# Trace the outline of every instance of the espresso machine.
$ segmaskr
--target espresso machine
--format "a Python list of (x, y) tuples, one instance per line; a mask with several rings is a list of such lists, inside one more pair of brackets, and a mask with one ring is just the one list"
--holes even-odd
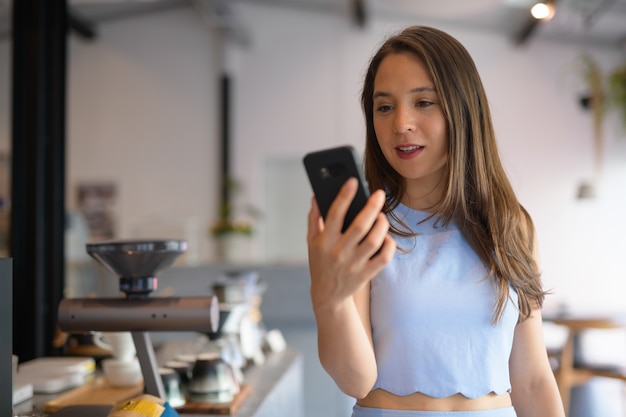
[(152, 240), (146, 241), (126, 240), (87, 244), (86, 248), (89, 255), (119, 277), (119, 288), (122, 296), (118, 298), (94, 298), (64, 299), (60, 302), (58, 310), (58, 324), (61, 330), (70, 333), (92, 332), (96, 331), (109, 332), (129, 331), (132, 335), (144, 380), (144, 392), (162, 398), (166, 398), (164, 386), (158, 371), (158, 366), (149, 331), (193, 331), (203, 333), (217, 332), (220, 316), (219, 301), (215, 295), (192, 297), (152, 297), (153, 292), (158, 288), (157, 272), (171, 266), (174, 262), (187, 248), (187, 242), (183, 240)]

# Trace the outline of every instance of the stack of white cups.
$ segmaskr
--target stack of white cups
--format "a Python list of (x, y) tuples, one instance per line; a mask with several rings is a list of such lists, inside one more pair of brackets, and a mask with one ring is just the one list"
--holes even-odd
[(94, 338), (95, 344), (102, 348), (111, 352), (111, 358), (102, 359), (102, 367), (105, 379), (113, 386), (118, 387), (122, 387), (133, 386), (142, 382), (143, 378), (140, 365), (136, 355), (136, 351), (131, 332), (98, 332)]

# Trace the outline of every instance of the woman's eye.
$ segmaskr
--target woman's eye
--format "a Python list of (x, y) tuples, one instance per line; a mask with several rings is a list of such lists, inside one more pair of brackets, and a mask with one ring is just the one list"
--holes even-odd
[(391, 110), (392, 108), (392, 106), (388, 105), (380, 105), (377, 107), (377, 111), (380, 112), (385, 113)]
[(435, 103), (425, 100), (420, 100), (416, 102), (416, 107), (421, 107), (423, 108), (428, 107), (434, 104)]

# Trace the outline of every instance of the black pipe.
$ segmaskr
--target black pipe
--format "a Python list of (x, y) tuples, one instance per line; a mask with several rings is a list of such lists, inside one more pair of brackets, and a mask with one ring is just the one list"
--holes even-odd
[(223, 210), (229, 208), (231, 196), (230, 189), (230, 169), (230, 103), (230, 78), (228, 74), (224, 73), (220, 79), (220, 94), (221, 130), (220, 134), (221, 138), (221, 164), (220, 181), (221, 187), (220, 214), (223, 215)]

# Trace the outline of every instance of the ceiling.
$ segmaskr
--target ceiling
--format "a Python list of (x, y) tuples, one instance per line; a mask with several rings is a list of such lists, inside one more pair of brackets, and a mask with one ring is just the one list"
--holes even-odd
[[(344, 14), (349, 19), (358, 24), (367, 24), (368, 19), (377, 16), (427, 18), (431, 21), (490, 31), (507, 38), (515, 45), (521, 46), (537, 38), (549, 39), (561, 42), (587, 44), (598, 47), (614, 48), (626, 52), (626, 0), (555, 0), (556, 14), (552, 21), (536, 23), (529, 15), (529, 10), (534, 0), (344, 0), (121, 0), (68, 0), (79, 35), (81, 23), (84, 29), (94, 29), (97, 34), (97, 25), (108, 20), (124, 18), (174, 7), (191, 7), (201, 12), (210, 12), (231, 28), (238, 29), (233, 22), (237, 21), (231, 7), (234, 2), (261, 4), (317, 12)], [(0, 0), (0, 38), (11, 37), (11, 0)], [(90, 34), (84, 31), (83, 36)]]

